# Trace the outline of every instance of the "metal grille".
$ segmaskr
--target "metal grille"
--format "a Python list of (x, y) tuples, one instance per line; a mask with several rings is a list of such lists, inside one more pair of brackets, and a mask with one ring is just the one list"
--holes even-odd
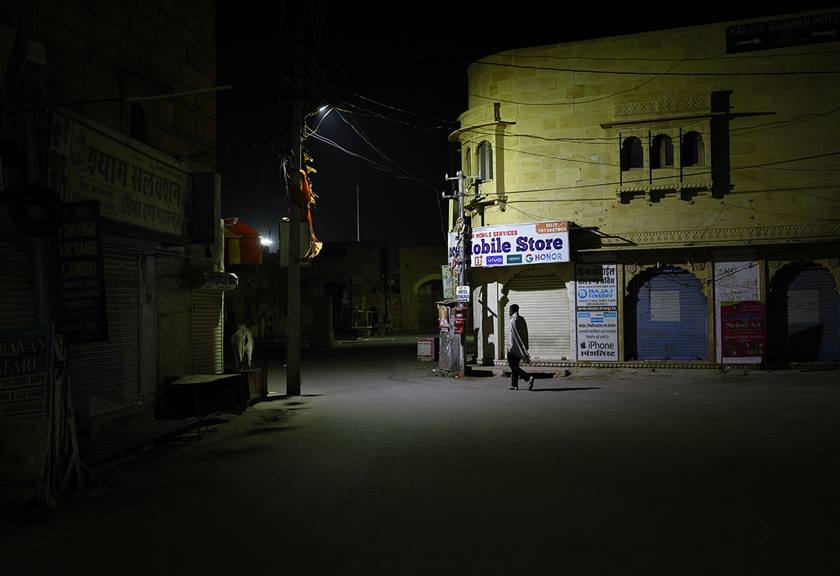
[(220, 374), (224, 372), (223, 359), (223, 293), (219, 290), (194, 290), (192, 294), (191, 347), (191, 372), (198, 374)]
[(106, 250), (104, 256), (107, 311), (108, 341), (102, 342), (69, 345), (68, 362), (68, 380), (72, 388), (74, 406), (81, 417), (93, 416), (136, 406), (142, 404), (140, 367), (139, 298), (139, 265), (137, 256), (120, 254)]
[(527, 322), (529, 338), (529, 351), (534, 361), (547, 360), (562, 360), (570, 358), (570, 310), (568, 294), (564, 280), (554, 275), (536, 275), (525, 273), (516, 276), (505, 286), (508, 298), (504, 312), (504, 330), (506, 342), (509, 337), (509, 304), (516, 304), (520, 305), (520, 314)]

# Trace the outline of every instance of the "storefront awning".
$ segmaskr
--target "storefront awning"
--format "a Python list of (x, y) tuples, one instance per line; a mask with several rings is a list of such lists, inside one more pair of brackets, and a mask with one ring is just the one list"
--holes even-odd
[(262, 251), (259, 232), (255, 229), (238, 218), (224, 218), (225, 265), (254, 264), (262, 264)]

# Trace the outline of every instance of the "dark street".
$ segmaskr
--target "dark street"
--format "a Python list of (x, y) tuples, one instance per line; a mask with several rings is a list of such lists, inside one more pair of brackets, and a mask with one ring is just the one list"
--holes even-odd
[[(57, 568), (70, 573), (112, 573), (116, 565), (131, 573), (353, 573), (524, 573), (540, 571), (575, 574), (837, 574), (838, 532), (830, 529), (840, 511), (836, 489), (840, 476), (837, 372), (576, 370), (566, 378), (538, 379), (534, 391), (509, 391), (503, 377), (452, 379), (433, 374), (433, 364), (418, 362), (413, 339), (345, 343), (332, 351), (303, 354), (303, 396), (262, 402), (241, 415), (222, 415), (199, 440), (192, 432), (103, 474), (105, 492), (86, 501), (68, 502), (42, 521), (5, 521), (4, 547), (29, 574)], [(282, 389), (279, 372), (272, 370), (271, 389)]]

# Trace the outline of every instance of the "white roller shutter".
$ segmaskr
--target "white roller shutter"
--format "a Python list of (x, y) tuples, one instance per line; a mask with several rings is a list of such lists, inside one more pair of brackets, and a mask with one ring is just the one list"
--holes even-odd
[(81, 417), (93, 416), (137, 406), (142, 404), (140, 365), (139, 285), (140, 281), (138, 255), (119, 254), (116, 248), (105, 249), (104, 257), (105, 269), (105, 294), (107, 310), (108, 341), (68, 345), (68, 380), (72, 388), (74, 406)]
[(529, 350), (534, 361), (555, 361), (571, 358), (570, 345), (570, 310), (568, 294), (564, 280), (555, 275), (548, 275), (544, 273), (524, 272), (516, 276), (506, 285), (507, 301), (504, 313), (505, 323), (504, 328), (506, 342), (509, 337), (509, 304), (516, 304), (520, 305), (520, 315), (527, 321), (529, 336)]
[(218, 289), (198, 289), (192, 291), (191, 348), (191, 372), (198, 374), (220, 374), (224, 372), (223, 359), (223, 292)]

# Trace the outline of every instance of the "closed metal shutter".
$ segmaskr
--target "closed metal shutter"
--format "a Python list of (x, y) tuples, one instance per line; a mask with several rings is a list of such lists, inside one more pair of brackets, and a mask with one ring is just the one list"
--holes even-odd
[(35, 291), (33, 281), (33, 245), (31, 239), (6, 239), (0, 240), (0, 276), (2, 284), (0, 291), (0, 328), (6, 329), (11, 328), (31, 327), (37, 324)]
[(826, 268), (814, 267), (803, 271), (794, 278), (787, 290), (787, 332), (789, 360), (802, 362), (815, 361), (840, 361), (840, 305), (834, 277)]
[(200, 289), (192, 291), (191, 338), (191, 372), (198, 374), (220, 374), (224, 372), (223, 359), (223, 292), (218, 289)]
[(529, 338), (529, 351), (534, 361), (564, 360), (570, 358), (570, 310), (568, 294), (564, 280), (554, 275), (547, 275), (543, 272), (524, 272), (513, 278), (505, 287), (508, 299), (504, 311), (504, 330), (506, 344), (509, 337), (509, 304), (516, 304), (520, 305), (520, 314), (527, 322)]
[(674, 268), (669, 268), (661, 271), (640, 286), (636, 311), (637, 342), (638, 360), (704, 360), (708, 359), (707, 344), (707, 333), (706, 298), (703, 293), (701, 282), (689, 272)]
[(93, 416), (137, 406), (142, 404), (140, 364), (141, 348), (139, 318), (139, 264), (137, 256), (116, 253), (117, 248), (106, 249), (104, 253), (105, 275), (105, 293), (107, 312), (108, 341), (70, 345), (68, 355), (68, 379), (72, 388), (74, 406), (81, 417)]

